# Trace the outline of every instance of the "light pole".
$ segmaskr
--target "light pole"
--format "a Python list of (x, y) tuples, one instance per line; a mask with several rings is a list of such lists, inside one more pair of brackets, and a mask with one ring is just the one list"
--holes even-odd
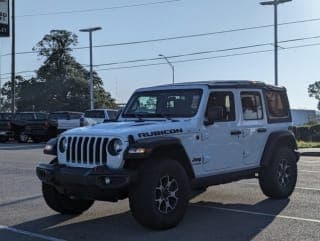
[(174, 66), (165, 55), (161, 54), (158, 55), (163, 58), (164, 58), (170, 67), (171, 67), (172, 71), (172, 83), (174, 86), (175, 80), (175, 71)]
[(260, 4), (264, 6), (269, 5), (273, 5), (274, 7), (274, 56), (275, 74), (275, 84), (277, 87), (278, 83), (278, 18), (278, 5), (284, 3), (292, 1), (293, 0), (272, 0), (274, 1), (270, 1), (260, 2)]
[(89, 33), (89, 37), (90, 53), (90, 108), (91, 110), (94, 109), (94, 99), (93, 88), (94, 90), (93, 83), (93, 62), (92, 45), (92, 32), (97, 31), (103, 29), (100, 27), (94, 27), (93, 28), (81, 29), (78, 31), (82, 32), (87, 32)]

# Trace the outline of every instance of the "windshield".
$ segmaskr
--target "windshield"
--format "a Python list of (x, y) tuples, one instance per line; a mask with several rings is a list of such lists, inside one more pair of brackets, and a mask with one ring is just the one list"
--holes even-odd
[(192, 117), (197, 113), (200, 102), (201, 101), (202, 91), (201, 89), (188, 89), (186, 90), (166, 90), (160, 91), (138, 92), (133, 95), (130, 100), (124, 112), (123, 117), (135, 117), (139, 118), (146, 117)]

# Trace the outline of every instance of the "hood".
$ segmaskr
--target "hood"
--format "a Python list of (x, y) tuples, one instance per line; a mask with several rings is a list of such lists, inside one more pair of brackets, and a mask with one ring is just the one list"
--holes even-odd
[(114, 136), (126, 138), (130, 135), (134, 136), (135, 139), (145, 138), (149, 137), (160, 136), (175, 134), (190, 133), (196, 131), (192, 129), (192, 126), (197, 126), (192, 124), (191, 120), (183, 120), (175, 121), (169, 120), (161, 121), (144, 121), (143, 122), (129, 121), (119, 122), (103, 123), (92, 126), (77, 128), (70, 130), (64, 133), (64, 135), (93, 136)]

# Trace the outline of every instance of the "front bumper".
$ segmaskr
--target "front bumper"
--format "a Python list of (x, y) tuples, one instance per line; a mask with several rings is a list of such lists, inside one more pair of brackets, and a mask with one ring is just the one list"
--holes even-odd
[[(39, 179), (43, 182), (54, 186), (61, 193), (78, 198), (94, 200), (111, 201), (116, 201), (127, 197), (129, 187), (137, 178), (137, 171), (119, 170), (113, 170), (103, 166), (99, 166), (95, 168), (80, 168), (68, 167), (63, 165), (53, 164), (41, 164), (36, 167), (36, 172)], [(108, 177), (109, 183), (105, 182)]]

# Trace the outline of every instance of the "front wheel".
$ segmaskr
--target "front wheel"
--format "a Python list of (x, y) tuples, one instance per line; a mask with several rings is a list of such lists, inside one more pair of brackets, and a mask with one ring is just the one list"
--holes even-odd
[(262, 168), (259, 175), (259, 183), (262, 190), (265, 195), (272, 198), (286, 198), (290, 196), (294, 190), (296, 184), (297, 178), (297, 164), (295, 155), (293, 151), (287, 147), (283, 147), (278, 149), (274, 156), (272, 162), (266, 167)]
[(184, 216), (188, 203), (190, 190), (188, 177), (184, 169), (177, 161), (170, 159), (159, 159), (155, 160), (147, 160), (145, 166), (143, 166), (140, 175), (141, 179), (139, 181), (131, 190), (129, 196), (130, 207), (133, 215), (140, 224), (152, 229), (167, 229), (176, 226)]
[(65, 195), (58, 192), (54, 186), (44, 183), (42, 183), (42, 190), (43, 196), (48, 206), (55, 211), (58, 212), (62, 214), (72, 214), (74, 215), (81, 214), (92, 206), (94, 202), (93, 200), (73, 199), (72, 199)]

